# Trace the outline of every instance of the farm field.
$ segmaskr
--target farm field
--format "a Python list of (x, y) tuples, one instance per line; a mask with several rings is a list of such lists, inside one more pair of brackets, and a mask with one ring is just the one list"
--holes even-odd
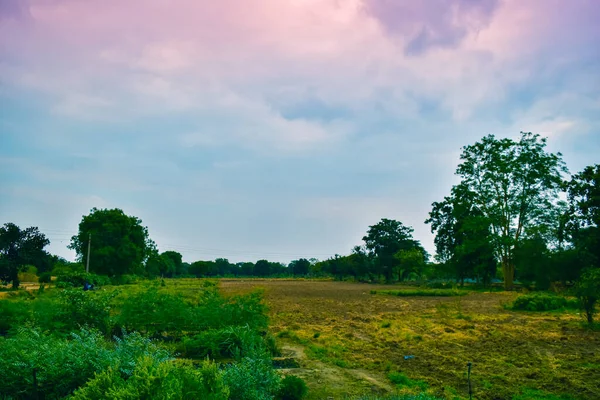
[[(266, 302), (270, 309), (271, 327), (286, 355), (296, 359), (299, 366), (291, 371), (307, 380), (310, 399), (342, 398), (347, 395), (364, 394), (383, 395), (398, 391), (402, 393), (421, 392), (425, 387), (430, 394), (449, 399), (468, 399), (467, 362), (473, 362), (472, 377), (473, 399), (599, 399), (600, 392), (600, 332), (583, 328), (581, 316), (576, 312), (512, 312), (502, 306), (516, 297), (515, 293), (474, 293), (458, 297), (401, 297), (370, 294), (372, 290), (398, 289), (398, 286), (373, 285), (326, 281), (278, 280), (232, 280), (222, 279), (219, 284), (224, 294), (244, 293), (259, 287), (264, 289)], [(415, 356), (405, 360), (404, 356)]]

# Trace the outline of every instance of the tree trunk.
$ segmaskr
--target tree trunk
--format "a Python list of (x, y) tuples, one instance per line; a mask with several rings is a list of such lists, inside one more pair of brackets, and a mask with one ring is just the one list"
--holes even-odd
[(502, 267), (504, 278), (504, 289), (508, 291), (513, 290), (514, 284), (514, 277), (515, 267), (511, 260), (507, 257), (502, 257)]

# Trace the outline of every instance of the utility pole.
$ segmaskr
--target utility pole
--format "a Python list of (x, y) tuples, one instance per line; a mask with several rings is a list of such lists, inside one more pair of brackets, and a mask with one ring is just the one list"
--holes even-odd
[(90, 252), (91, 246), (91, 233), (89, 233), (88, 240), (87, 261), (86, 259), (86, 273), (89, 273)]

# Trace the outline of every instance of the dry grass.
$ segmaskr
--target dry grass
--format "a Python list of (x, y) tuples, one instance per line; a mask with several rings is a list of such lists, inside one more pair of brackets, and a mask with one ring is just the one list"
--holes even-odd
[[(426, 381), (430, 393), (450, 399), (467, 398), (466, 362), (473, 362), (473, 386), (475, 399), (509, 399), (527, 388), (543, 389), (547, 393), (561, 394), (567, 393), (577, 399), (599, 399), (600, 392), (600, 332), (583, 328), (578, 313), (533, 313), (513, 312), (503, 308), (503, 304), (515, 299), (512, 293), (475, 293), (461, 297), (402, 297), (370, 295), (371, 290), (398, 289), (393, 286), (314, 281), (266, 280), (221, 280), (221, 288), (226, 293), (241, 293), (260, 287), (265, 289), (265, 296), (270, 309), (272, 329), (288, 353), (299, 358), (301, 367), (294, 372), (306, 378), (311, 389), (311, 398), (340, 398), (344, 395), (365, 394), (382, 394), (394, 390), (394, 385), (386, 378), (390, 372), (402, 372), (414, 381)], [(406, 392), (421, 390), (417, 385), (401, 388)], [(404, 360), (405, 355), (415, 355), (412, 359)]]

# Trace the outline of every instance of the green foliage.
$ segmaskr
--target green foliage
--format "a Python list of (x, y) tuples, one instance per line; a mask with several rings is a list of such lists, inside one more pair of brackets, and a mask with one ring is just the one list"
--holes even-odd
[(31, 310), (28, 304), (21, 300), (0, 300), (0, 335), (6, 335), (10, 330), (22, 325), (27, 321), (31, 319)]
[(291, 262), (288, 266), (288, 268), (292, 274), (296, 276), (299, 275), (308, 275), (311, 264), (309, 260), (302, 258), (301, 259), (295, 260)]
[(223, 384), (222, 373), (214, 363), (204, 361), (200, 368), (195, 368), (190, 362), (178, 361), (166, 361), (158, 362), (150, 356), (142, 356), (137, 361), (129, 377), (124, 378), (118, 369), (110, 367), (99, 373), (88, 383), (71, 397), (75, 400), (92, 400), (109, 399), (132, 400), (148, 398), (157, 399), (190, 399), (225, 400), (229, 398), (228, 388)]
[(600, 298), (600, 269), (590, 269), (584, 273), (575, 286), (575, 295), (580, 299), (582, 308), (586, 315), (587, 320), (589, 324), (593, 324), (596, 311), (596, 304)]
[(189, 358), (202, 359), (208, 356), (212, 359), (227, 358), (245, 356), (265, 347), (262, 337), (255, 331), (247, 327), (229, 327), (222, 329), (213, 329), (202, 332), (191, 337), (187, 336), (182, 339), (179, 349), (178, 349), (182, 356)]
[(90, 270), (96, 273), (110, 276), (126, 274), (141, 274), (143, 270), (143, 263), (149, 255), (154, 245), (149, 238), (148, 229), (143, 226), (141, 220), (132, 216), (127, 216), (121, 209), (101, 209), (93, 208), (89, 215), (83, 217), (79, 225), (79, 231), (77, 235), (72, 237), (69, 247), (75, 251), (82, 262), (86, 265), (89, 237), (91, 233), (91, 251)]
[(565, 308), (577, 308), (577, 302), (567, 300), (567, 298), (546, 292), (535, 292), (528, 294), (519, 296), (510, 306), (511, 310), (530, 311), (550, 311)]
[(77, 287), (82, 287), (86, 281), (96, 286), (105, 286), (111, 284), (111, 280), (106, 276), (87, 273), (80, 271), (74, 271), (72, 272), (62, 273), (57, 276), (55, 282), (56, 286), (60, 288)]
[(404, 374), (400, 372), (392, 372), (388, 374), (388, 379), (398, 387), (417, 387), (423, 390), (427, 388), (428, 386), (426, 382), (417, 380), (413, 380), (409, 378)]
[(277, 398), (281, 400), (302, 400), (306, 396), (308, 392), (308, 388), (305, 382), (302, 378), (292, 375), (288, 375), (282, 379), (281, 383), (281, 387), (278, 394)]
[(117, 317), (117, 325), (127, 329), (141, 332), (154, 336), (158, 336), (164, 333), (170, 333), (178, 337), (184, 332), (191, 334), (212, 329), (221, 329), (229, 327), (242, 327), (247, 326), (253, 330), (266, 329), (268, 320), (266, 314), (266, 308), (262, 300), (262, 294), (258, 292), (226, 298), (220, 295), (215, 286), (207, 286), (201, 291), (197, 302), (186, 300), (179, 294), (175, 294), (159, 289), (159, 282), (153, 282), (144, 290), (124, 298), (120, 308), (120, 313)]
[(50, 242), (44, 234), (40, 233), (37, 227), (32, 227), (22, 230), (16, 225), (12, 223), (7, 223), (0, 228), (0, 282), (8, 283), (12, 282), (13, 288), (17, 288), (19, 285), (18, 273), (23, 271), (30, 265), (37, 265), (46, 263), (49, 255), (44, 249)]
[(424, 393), (414, 395), (410, 394), (396, 395), (391, 395), (383, 397), (377, 396), (373, 396), (369, 395), (352, 398), (352, 400), (442, 400), (442, 398), (435, 397)]
[(151, 358), (158, 363), (170, 359), (169, 353), (157, 347), (149, 341), (136, 334), (126, 335), (123, 340), (118, 340), (114, 345), (104, 341), (100, 334), (93, 331), (83, 330), (71, 334), (70, 340), (44, 334), (37, 330), (23, 329), (13, 338), (0, 338), (0, 393), (15, 398), (36, 398), (57, 399), (68, 395), (84, 384), (97, 373), (111, 367), (118, 370), (121, 375), (127, 377), (131, 375), (142, 356)]
[(86, 326), (90, 328), (95, 328), (107, 335), (111, 330), (111, 325), (110, 316), (112, 299), (118, 295), (118, 292), (96, 292), (84, 291), (80, 289), (66, 289), (59, 294), (61, 311), (60, 318), (68, 329), (73, 329), (79, 326)]
[(39, 275), (38, 280), (39, 283), (50, 283), (51, 281), (52, 274), (49, 272), (44, 272)]
[(540, 390), (526, 388), (519, 394), (512, 397), (512, 400), (575, 400), (575, 398), (567, 394), (563, 395), (558, 395), (550, 394)]
[[(452, 189), (452, 195), (441, 203), (434, 203), (432, 212), (428, 221), (441, 237), (436, 240), (436, 247), (448, 252), (438, 252), (447, 260), (456, 256), (457, 240), (461, 228), (455, 223), (461, 220), (452, 209), (458, 204), (467, 204), (465, 219), (476, 218), (483, 233), (487, 228), (489, 239), (476, 246), (468, 245), (468, 255), (474, 247), (480, 249), (474, 253), (490, 254), (488, 246), (501, 261), (506, 289), (512, 289), (515, 270), (514, 259), (514, 251), (520, 240), (535, 232), (551, 231), (558, 220), (556, 216), (558, 194), (563, 184), (561, 173), (567, 172), (561, 153), (554, 154), (546, 152), (546, 139), (535, 134), (522, 132), (519, 140), (506, 139), (498, 139), (492, 135), (488, 135), (475, 144), (463, 147), (460, 164), (456, 172), (462, 181)], [(474, 239), (477, 244), (477, 235), (469, 235)], [(467, 229), (466, 234), (473, 233), (473, 229)]]
[(120, 313), (116, 318), (117, 326), (120, 326), (130, 331), (138, 331), (153, 336), (158, 336), (163, 333), (168, 332), (181, 332), (185, 330), (189, 330), (192, 319), (192, 307), (183, 298), (180, 294), (175, 294), (159, 291), (157, 283), (153, 283), (144, 290), (124, 298), (120, 307)]
[(404, 290), (371, 290), (370, 294), (379, 294), (397, 296), (401, 297), (422, 296), (447, 297), (468, 295), (468, 292), (451, 289), (406, 289)]
[(383, 274), (388, 282), (393, 281), (396, 275), (400, 281), (403, 277), (399, 260), (406, 259), (405, 266), (416, 264), (414, 255), (407, 253), (398, 253), (402, 251), (415, 250), (419, 252), (421, 256), (421, 260), (417, 264), (422, 265), (427, 261), (428, 255), (419, 242), (412, 237), (413, 228), (404, 225), (399, 221), (384, 218), (377, 224), (370, 226), (366, 236), (362, 238), (370, 255), (376, 260), (377, 274)]
[(281, 379), (277, 373), (273, 370), (271, 360), (267, 352), (258, 351), (227, 367), (224, 376), (224, 381), (230, 390), (230, 398), (238, 400), (269, 400), (274, 398), (280, 389)]

